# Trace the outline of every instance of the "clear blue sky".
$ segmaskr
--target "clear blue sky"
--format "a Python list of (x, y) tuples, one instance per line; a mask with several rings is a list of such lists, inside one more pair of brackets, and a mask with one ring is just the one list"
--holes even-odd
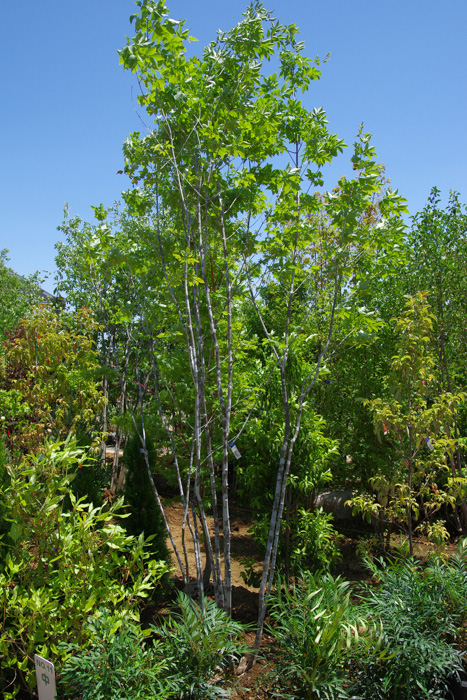
[[(54, 243), (61, 237), (56, 228), (61, 221), (64, 203), (68, 201), (70, 213), (92, 220), (91, 205), (110, 205), (128, 185), (127, 177), (116, 174), (122, 167), (121, 146), (129, 133), (141, 127), (136, 105), (137, 89), (134, 78), (119, 66), (117, 51), (132, 32), (128, 17), (136, 10), (133, 0), (19, 0), (3, 4), (1, 22), (1, 125), (0, 247), (10, 249), (10, 266), (23, 275), (38, 270), (54, 271)], [(461, 192), (461, 200), (467, 202), (467, 2), (463, 0), (393, 0), (389, 2), (334, 0), (265, 0), (281, 22), (298, 24), (309, 56), (332, 54), (319, 84), (314, 84), (307, 100), (308, 106), (322, 106), (327, 112), (331, 128), (350, 144), (363, 120), (392, 183), (407, 198), (411, 214), (423, 207), (433, 184), (441, 189), (445, 202), (450, 188)], [(172, 17), (187, 20), (187, 25), (199, 40), (198, 49), (215, 37), (216, 31), (236, 25), (247, 3), (240, 0), (167, 1)], [(52, 289), (51, 280), (43, 286)]]

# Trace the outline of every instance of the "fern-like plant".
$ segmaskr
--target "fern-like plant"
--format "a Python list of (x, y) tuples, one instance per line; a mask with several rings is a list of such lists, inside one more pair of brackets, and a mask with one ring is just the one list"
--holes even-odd
[(164, 700), (170, 696), (167, 663), (158, 651), (158, 644), (148, 638), (148, 633), (131, 619), (117, 620), (105, 609), (100, 609), (96, 615), (89, 619), (87, 626), (91, 637), (90, 645), (85, 650), (75, 644), (62, 644), (61, 649), (68, 653), (68, 658), (60, 675), (60, 684), (61, 696), (83, 700), (145, 700)]
[(214, 601), (202, 600), (201, 604), (194, 601), (181, 591), (176, 602), (180, 611), (174, 614), (160, 626), (152, 628), (162, 640), (165, 656), (169, 661), (169, 673), (172, 688), (177, 690), (175, 697), (187, 700), (214, 700), (215, 698), (230, 697), (230, 690), (224, 685), (231, 674), (235, 663), (250, 649), (240, 642), (245, 629), (243, 625), (231, 619), (226, 612), (218, 608)]
[(388, 652), (387, 657), (370, 660), (364, 656), (354, 657), (354, 675), (358, 678), (354, 689), (357, 696), (377, 700), (421, 700), (450, 697), (448, 688), (450, 678), (459, 678), (459, 673), (462, 669), (462, 654), (455, 644), (461, 613), (452, 606), (451, 586), (443, 584), (443, 577), (456, 570), (438, 560), (433, 563), (430, 569), (424, 571), (414, 559), (409, 558), (388, 563), (383, 561), (367, 562), (378, 583), (378, 587), (366, 586), (359, 607), (368, 620), (380, 621), (382, 628), (383, 643)]

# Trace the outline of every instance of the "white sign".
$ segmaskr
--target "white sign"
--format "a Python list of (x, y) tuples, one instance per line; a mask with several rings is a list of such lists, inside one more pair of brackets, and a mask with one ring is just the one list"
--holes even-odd
[(230, 445), (232, 452), (236, 458), (236, 459), (240, 459), (241, 455), (241, 454), (235, 444), (235, 442), (232, 442)]
[(57, 694), (56, 690), (55, 673), (54, 665), (50, 662), (35, 654), (34, 658), (36, 673), (37, 684), (39, 700), (55, 700)]

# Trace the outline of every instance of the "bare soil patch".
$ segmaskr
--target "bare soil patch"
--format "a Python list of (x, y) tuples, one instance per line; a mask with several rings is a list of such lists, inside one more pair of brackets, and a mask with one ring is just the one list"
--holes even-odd
[[(255, 570), (261, 571), (262, 559), (257, 546), (249, 533), (252, 522), (250, 513), (240, 508), (234, 508), (231, 513), (231, 557), (233, 613), (234, 618), (245, 623), (255, 622), (257, 617), (257, 589), (246, 585), (241, 575), (245, 568), (245, 560), (249, 559), (255, 562)], [(177, 549), (182, 557), (182, 530), (184, 515), (183, 505), (175, 499), (166, 499), (164, 505), (165, 510)], [(187, 548), (189, 570), (191, 579), (196, 577), (196, 567), (193, 543), (189, 530), (186, 528), (185, 540)], [(174, 575), (177, 587), (181, 587), (182, 583), (179, 569), (176, 558), (172, 549), (172, 564), (175, 570)], [(213, 520), (211, 516), (208, 520), (209, 529), (213, 532)]]

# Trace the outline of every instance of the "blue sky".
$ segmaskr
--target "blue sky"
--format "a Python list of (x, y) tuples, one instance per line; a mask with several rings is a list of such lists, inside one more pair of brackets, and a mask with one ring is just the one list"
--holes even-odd
[[(122, 144), (130, 132), (142, 128), (138, 113), (136, 80), (119, 65), (117, 51), (132, 32), (128, 17), (136, 10), (133, 0), (23, 0), (2, 5), (0, 82), (2, 101), (0, 124), (2, 137), (0, 203), (0, 248), (9, 248), (10, 266), (23, 275), (38, 270), (54, 271), (54, 248), (65, 202), (69, 202), (69, 214), (92, 220), (90, 205), (111, 204), (129, 184), (125, 176), (116, 174), (122, 167)], [(315, 83), (306, 99), (307, 106), (324, 107), (332, 130), (351, 144), (361, 122), (373, 136), (373, 143), (392, 183), (406, 197), (411, 214), (423, 207), (433, 184), (440, 188), (445, 202), (450, 188), (461, 192), (461, 201), (467, 202), (467, 83), (467, 3), (463, 0), (394, 0), (385, 3), (372, 0), (329, 0), (325, 2), (266, 0), (265, 4), (281, 22), (298, 24), (309, 56), (332, 54), (319, 84)], [(188, 20), (186, 25), (199, 40), (196, 51), (213, 38), (219, 28), (226, 30), (238, 22), (247, 2), (167, 0), (172, 18)], [(336, 171), (345, 172), (349, 153)], [(53, 289), (52, 278), (43, 287)]]

